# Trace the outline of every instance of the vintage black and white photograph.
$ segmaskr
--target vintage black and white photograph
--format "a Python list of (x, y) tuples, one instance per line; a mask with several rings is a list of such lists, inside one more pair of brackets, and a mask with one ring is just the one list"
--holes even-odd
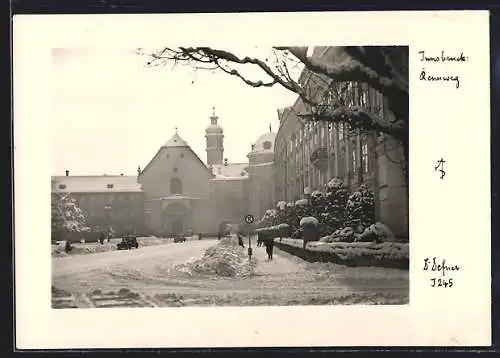
[(75, 308), (223, 306), (380, 305), (408, 305), (409, 299), (409, 50), (407, 46), (191, 47), (136, 48), (94, 47), (51, 48), (50, 128), (52, 152), (51, 203), (52, 309)]

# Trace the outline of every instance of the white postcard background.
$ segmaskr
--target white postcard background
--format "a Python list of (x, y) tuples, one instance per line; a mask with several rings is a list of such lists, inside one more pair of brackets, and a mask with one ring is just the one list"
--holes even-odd
[[(490, 307), (490, 199), (489, 16), (487, 12), (454, 11), (450, 12), (398, 12), (153, 15), (35, 16), (15, 16), (14, 21), (14, 59), (15, 243), (16, 343), (19, 348), (176, 347), (321, 346), (489, 345), (491, 333)], [(248, 45), (410, 45), (410, 126), (411, 142), (410, 165), (410, 271), (411, 277), (410, 304), (406, 306), (332, 306), (217, 308), (173, 308), (52, 310), (50, 304), (51, 259), (49, 242), (51, 157), (49, 127), (51, 47), (144, 47), (207, 44), (220, 47), (237, 43)], [(430, 274), (422, 271), (424, 257), (438, 256), (462, 268), (453, 277), (456, 284), (451, 288), (430, 288)], [(438, 55), (442, 49), (451, 54), (463, 53), (470, 57), (466, 64), (422, 65), (417, 54), (421, 50)], [(460, 75), (460, 88), (456, 89), (453, 83), (424, 83), (418, 79), (423, 66), (430, 72)], [(445, 159), (446, 178), (441, 181), (434, 167), (441, 157)]]

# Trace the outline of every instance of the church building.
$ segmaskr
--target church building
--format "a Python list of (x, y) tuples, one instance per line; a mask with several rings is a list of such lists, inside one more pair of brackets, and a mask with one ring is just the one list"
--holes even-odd
[[(243, 163), (230, 163), (224, 156), (224, 133), (214, 109), (209, 124), (205, 129), (206, 149), (206, 162), (202, 160), (176, 130), (170, 139), (159, 148), (156, 154), (142, 170), (138, 168), (137, 177), (125, 176), (95, 176), (73, 177), (69, 175), (53, 177), (53, 192), (65, 191), (72, 194), (90, 218), (103, 218), (118, 232), (131, 228), (123, 219), (131, 217), (142, 219), (131, 223), (136, 231), (164, 234), (169, 233), (201, 233), (205, 235), (215, 235), (227, 224), (238, 224), (243, 222), (245, 216), (250, 213), (259, 218), (274, 203), (273, 168), (273, 154), (275, 134), (271, 130), (258, 138), (247, 157), (250, 161)], [(124, 200), (118, 205), (118, 198), (124, 195), (106, 195), (106, 202), (93, 202), (92, 198), (103, 197), (111, 185), (96, 186), (95, 182), (106, 183), (112, 181), (134, 183), (136, 185), (126, 187), (127, 193), (136, 195), (141, 205), (130, 206), (131, 214), (124, 211)], [(120, 186), (113, 184), (114, 192), (120, 191)], [(121, 211), (119, 216), (115, 209), (119, 207)], [(94, 215), (98, 211), (103, 215)], [(143, 214), (137, 212), (139, 207)], [(90, 219), (89, 224), (95, 223)]]

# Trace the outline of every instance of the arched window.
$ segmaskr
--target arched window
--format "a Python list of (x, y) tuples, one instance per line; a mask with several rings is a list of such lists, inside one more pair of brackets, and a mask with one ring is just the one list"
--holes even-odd
[(170, 182), (170, 193), (173, 194), (182, 194), (182, 182), (177, 178), (172, 178)]
[(270, 150), (272, 145), (273, 144), (269, 141), (265, 141), (263, 144), (263, 148), (266, 150)]

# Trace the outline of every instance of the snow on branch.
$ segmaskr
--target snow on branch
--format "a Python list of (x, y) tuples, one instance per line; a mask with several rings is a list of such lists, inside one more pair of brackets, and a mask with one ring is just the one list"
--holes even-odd
[[(277, 47), (279, 50), (288, 51), (303, 63), (307, 69), (316, 73), (326, 75), (335, 81), (356, 82), (365, 82), (385, 95), (391, 95), (394, 91), (401, 92), (408, 92), (408, 85), (402, 81), (403, 76), (398, 73), (396, 76), (391, 76), (396, 72), (393, 66), (391, 67), (387, 57), (382, 51), (381, 47), (373, 47), (369, 53), (366, 53), (365, 47), (341, 47), (335, 48), (334, 61), (326, 61), (320, 58), (307, 56), (307, 48), (301, 47)], [(380, 65), (380, 56), (383, 56), (386, 61), (384, 68)]]

